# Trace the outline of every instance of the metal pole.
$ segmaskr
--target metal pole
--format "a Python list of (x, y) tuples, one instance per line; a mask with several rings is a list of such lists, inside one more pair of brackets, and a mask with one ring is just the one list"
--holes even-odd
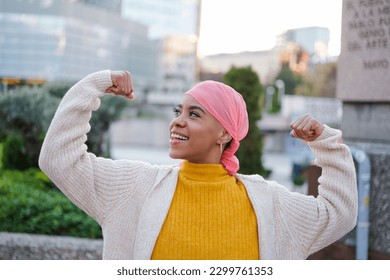
[(278, 100), (279, 104), (282, 104), (282, 100), (285, 94), (285, 84), (283, 80), (279, 79), (275, 81), (275, 85), (278, 89)]
[(370, 160), (365, 152), (362, 150), (351, 147), (351, 151), (354, 158), (357, 164), (357, 173), (358, 195), (358, 215), (356, 233), (356, 260), (368, 260), (369, 242), (369, 228), (370, 224), (369, 219), (370, 189), (371, 173), (371, 169)]
[(273, 86), (268, 86), (266, 89), (266, 100), (265, 100), (266, 109), (269, 113), (272, 109), (273, 103), (273, 97), (275, 90)]

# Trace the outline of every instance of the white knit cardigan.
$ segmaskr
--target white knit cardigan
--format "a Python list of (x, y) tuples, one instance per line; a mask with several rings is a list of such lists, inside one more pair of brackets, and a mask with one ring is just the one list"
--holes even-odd
[[(155, 243), (165, 219), (175, 191), (180, 167), (178, 165), (158, 166), (138, 161), (104, 159), (87, 152), (86, 140), (92, 111), (97, 110), (100, 105), (99, 97), (105, 95), (104, 90), (112, 85), (109, 69), (91, 74), (73, 86), (63, 98), (48, 130), (41, 152), (39, 162), (40, 167), (66, 196), (101, 225), (104, 238), (103, 259), (150, 259)], [(273, 181), (268, 181), (258, 175), (235, 175), (244, 184), (257, 217), (259, 246), (262, 259), (305, 259), (311, 254), (339, 239), (355, 227), (357, 214), (357, 190), (354, 164), (348, 147), (340, 142), (341, 132), (326, 126), (323, 135), (308, 144), (316, 156), (316, 163), (322, 167), (318, 197), (307, 196), (292, 192)]]

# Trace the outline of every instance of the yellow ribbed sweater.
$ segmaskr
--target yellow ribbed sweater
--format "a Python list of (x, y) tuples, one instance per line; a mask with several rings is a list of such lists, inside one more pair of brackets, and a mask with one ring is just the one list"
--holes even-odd
[(184, 161), (180, 171), (176, 190), (172, 203), (153, 251), (152, 259), (195, 259), (199, 260), (260, 259), (256, 216), (244, 186), (234, 176), (230, 176), (221, 164), (195, 164)]

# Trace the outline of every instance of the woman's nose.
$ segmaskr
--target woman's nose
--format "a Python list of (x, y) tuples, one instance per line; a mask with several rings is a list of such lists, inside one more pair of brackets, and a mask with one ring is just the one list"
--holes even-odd
[(171, 126), (176, 126), (185, 127), (186, 123), (186, 122), (182, 114), (178, 116), (173, 119), (171, 123)]

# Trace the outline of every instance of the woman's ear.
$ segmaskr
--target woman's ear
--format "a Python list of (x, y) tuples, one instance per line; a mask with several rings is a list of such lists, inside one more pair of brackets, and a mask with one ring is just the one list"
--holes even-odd
[(225, 144), (231, 141), (232, 140), (232, 136), (225, 130), (224, 130), (222, 135), (220, 139), (221, 139), (221, 143), (224, 144)]

